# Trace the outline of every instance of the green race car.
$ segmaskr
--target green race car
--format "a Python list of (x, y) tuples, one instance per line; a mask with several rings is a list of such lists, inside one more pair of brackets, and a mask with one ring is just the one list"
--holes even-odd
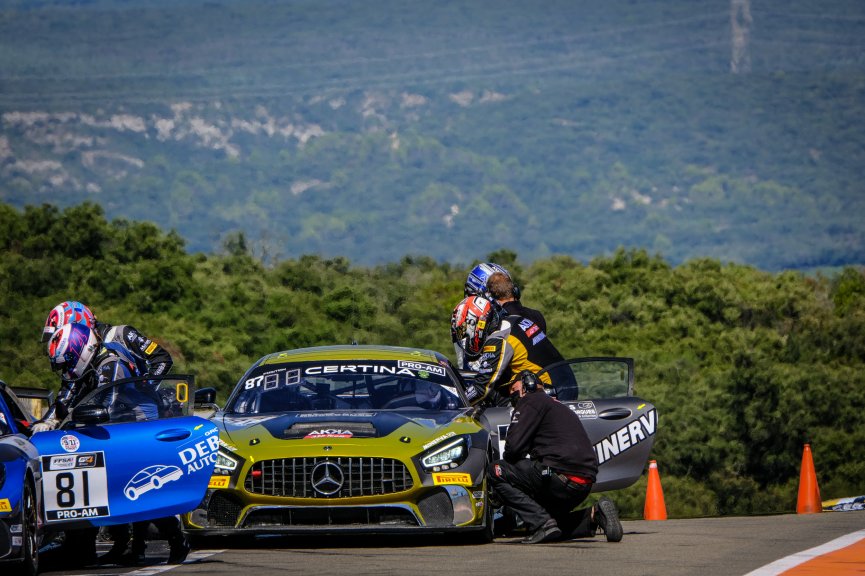
[(261, 358), (241, 378), (222, 409), (211, 417), (220, 429), (220, 447), (209, 490), (199, 507), (184, 516), (185, 529), (191, 537), (239, 534), (366, 531), (371, 532), (467, 532), (467, 538), (488, 542), (493, 536), (492, 513), (485, 476), (486, 466), (497, 450), (489, 430), (482, 424), (479, 411), (469, 405), (460, 377), (443, 354), (427, 350), (394, 347), (357, 345), (317, 347), (276, 353)]

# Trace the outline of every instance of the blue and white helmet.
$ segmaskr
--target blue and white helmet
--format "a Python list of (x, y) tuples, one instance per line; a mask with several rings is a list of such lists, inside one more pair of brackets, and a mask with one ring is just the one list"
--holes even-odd
[(48, 345), (48, 354), (52, 370), (60, 374), (63, 380), (70, 381), (75, 381), (84, 376), (91, 367), (99, 348), (99, 341), (95, 332), (83, 324), (67, 323), (55, 330)]
[(464, 296), (477, 295), (488, 297), (487, 282), (490, 276), (496, 272), (500, 272), (511, 278), (510, 273), (503, 267), (494, 263), (479, 263), (470, 272), (466, 280), (464, 291)]

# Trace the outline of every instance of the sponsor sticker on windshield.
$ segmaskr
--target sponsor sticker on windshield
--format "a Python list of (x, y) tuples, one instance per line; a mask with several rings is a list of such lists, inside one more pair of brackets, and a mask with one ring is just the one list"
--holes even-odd
[(445, 376), (445, 369), (440, 366), (426, 363), (411, 361), (398, 361), (398, 367), (413, 370), (419, 373), (423, 373), (434, 374), (440, 376)]

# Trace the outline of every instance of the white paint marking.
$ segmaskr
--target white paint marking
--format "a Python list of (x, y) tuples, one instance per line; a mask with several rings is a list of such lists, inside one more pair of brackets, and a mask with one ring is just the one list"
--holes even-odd
[(862, 530), (837, 538), (825, 544), (785, 557), (748, 573), (744, 576), (777, 576), (788, 570), (819, 556), (821, 556), (852, 545), (865, 538), (865, 530)]

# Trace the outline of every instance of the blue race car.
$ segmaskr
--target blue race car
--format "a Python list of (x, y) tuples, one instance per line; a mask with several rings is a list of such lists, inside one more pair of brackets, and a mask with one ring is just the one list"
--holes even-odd
[[(219, 445), (216, 426), (203, 418), (191, 415), (193, 382), (192, 376), (171, 375), (156, 379), (132, 378), (101, 387), (84, 398), (57, 430), (31, 435), (28, 430), (34, 419), (8, 385), (0, 383), (0, 563), (10, 561), (18, 573), (33, 576), (38, 572), (39, 546), (52, 534), (78, 529), (148, 520), (183, 513), (192, 509), (203, 499), (216, 459)], [(153, 410), (141, 410), (142, 405), (151, 406)]]

